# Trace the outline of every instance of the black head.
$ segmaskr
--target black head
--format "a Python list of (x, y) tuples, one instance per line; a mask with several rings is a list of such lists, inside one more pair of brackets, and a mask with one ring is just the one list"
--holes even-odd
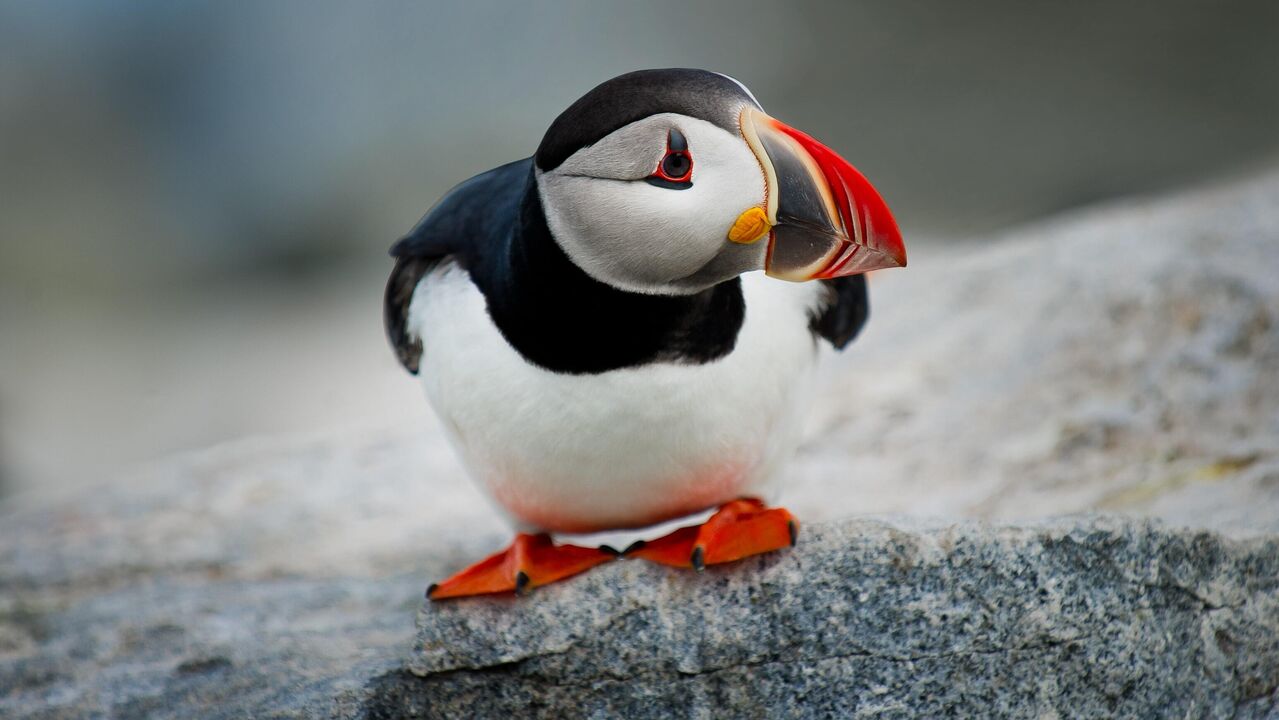
[(546, 132), (534, 158), (537, 167), (544, 171), (553, 169), (579, 149), (591, 145), (623, 126), (659, 113), (676, 113), (704, 120), (735, 134), (738, 130), (740, 111), (743, 102), (759, 108), (754, 96), (737, 81), (725, 75), (698, 69), (671, 68), (635, 71), (616, 77), (597, 86), (580, 98), (556, 118)]
[(634, 71), (594, 87), (553, 121), (534, 156), (537, 188), (550, 232), (573, 263), (595, 279), (626, 291), (653, 294), (692, 294), (749, 271), (764, 269), (774, 276), (792, 280), (832, 277), (905, 264), (899, 234), (882, 198), (850, 164), (811, 137), (768, 116), (744, 85), (725, 75), (693, 68)]

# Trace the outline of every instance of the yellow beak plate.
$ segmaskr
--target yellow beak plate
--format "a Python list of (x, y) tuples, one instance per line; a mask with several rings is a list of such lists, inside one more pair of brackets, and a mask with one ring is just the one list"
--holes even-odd
[(752, 207), (742, 213), (735, 221), (728, 233), (728, 239), (734, 243), (745, 244), (751, 244), (763, 238), (771, 228), (764, 210), (758, 207)]

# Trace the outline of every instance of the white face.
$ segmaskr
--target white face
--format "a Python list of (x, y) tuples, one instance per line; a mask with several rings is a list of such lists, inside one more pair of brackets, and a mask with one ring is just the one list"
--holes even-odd
[[(665, 112), (636, 121), (577, 151), (559, 166), (536, 176), (550, 232), (573, 262), (594, 278), (623, 290), (653, 294), (687, 294), (697, 292), (745, 272), (763, 268), (768, 243), (741, 244), (728, 241), (728, 232), (742, 212), (766, 203), (766, 181), (761, 165), (743, 137), (701, 119)], [(677, 189), (649, 183), (666, 154), (672, 128), (684, 136), (692, 161), (691, 186)]]

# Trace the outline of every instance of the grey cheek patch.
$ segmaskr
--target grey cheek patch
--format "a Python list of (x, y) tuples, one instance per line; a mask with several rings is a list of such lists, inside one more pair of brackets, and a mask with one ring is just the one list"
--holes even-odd
[(652, 174), (666, 152), (669, 133), (674, 132), (686, 146), (687, 142), (682, 133), (671, 129), (678, 118), (669, 114), (664, 114), (640, 120), (617, 130), (592, 145), (580, 149), (550, 173), (606, 179), (631, 181), (644, 179)]
[(651, 174), (664, 150), (653, 138), (618, 138), (610, 137), (598, 144), (581, 150), (576, 153), (552, 173), (618, 180), (639, 180)]

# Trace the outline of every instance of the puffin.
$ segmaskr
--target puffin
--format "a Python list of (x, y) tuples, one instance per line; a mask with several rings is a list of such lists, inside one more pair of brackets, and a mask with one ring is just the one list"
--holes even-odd
[[(524, 593), (620, 557), (696, 570), (795, 545), (800, 524), (787, 509), (773, 506), (786, 463), (796, 450), (822, 344), (843, 350), (868, 321), (867, 272), (907, 265), (901, 232), (884, 199), (860, 172), (826, 145), (768, 115), (746, 86), (728, 75), (697, 69), (655, 69), (626, 73), (594, 87), (553, 120), (532, 156), (477, 175), (448, 191), (390, 251), (394, 263), (384, 296), (384, 325), (399, 363), (416, 376), (469, 476), (510, 522), (516, 534), (510, 546), (429, 587), (430, 600), (496, 593)], [(646, 528), (709, 513), (709, 518), (620, 551), (559, 542), (554, 537)]]

